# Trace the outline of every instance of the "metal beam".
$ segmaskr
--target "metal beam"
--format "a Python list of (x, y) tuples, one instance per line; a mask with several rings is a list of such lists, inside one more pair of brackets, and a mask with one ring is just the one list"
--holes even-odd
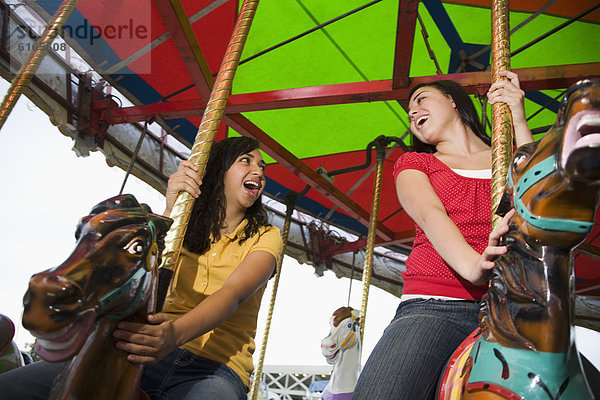
[[(395, 232), (393, 240), (383, 240), (379, 238), (375, 241), (375, 246), (385, 246), (405, 243), (413, 241), (415, 234), (415, 229), (399, 232)], [(365, 239), (358, 239), (358, 240), (351, 242), (344, 243), (340, 248), (336, 250), (331, 252), (332, 255), (341, 254), (358, 250), (365, 248), (367, 240)]]
[(413, 43), (417, 17), (417, 12), (419, 0), (400, 0), (399, 4), (397, 21), (396, 38), (393, 72), (392, 85), (392, 89), (405, 88), (410, 84), (410, 79), (409, 75), (413, 48)]
[(596, 260), (600, 260), (600, 247), (594, 245), (590, 243), (583, 243), (581, 244), (575, 248), (575, 251), (583, 255), (585, 255), (592, 258)]
[(207, 63), (196, 38), (190, 23), (180, 1), (178, 0), (154, 0), (154, 3), (158, 9), (169, 31), (184, 64), (192, 80), (202, 99), (207, 100), (209, 99), (214, 81)]
[(591, 279), (578, 283), (576, 283), (575, 288), (575, 294), (580, 295), (600, 289), (600, 279)]
[[(278, 143), (240, 114), (233, 114), (223, 117), (223, 122), (235, 129), (239, 133), (255, 137), (261, 141), (263, 150), (273, 158), (294, 173), (353, 217), (363, 223), (368, 224), (369, 216), (367, 212), (343, 193), (297, 158)], [(169, 0), (169, 4), (160, 0), (154, 0), (171, 34), (179, 52), (202, 99), (209, 98), (213, 81), (205, 60), (183, 9), (179, 0)], [(390, 240), (393, 236), (393, 231), (381, 225), (378, 229), (378, 235)]]
[[(287, 89), (231, 95), (225, 110), (226, 114), (278, 109), (393, 100), (406, 101), (411, 88), (418, 83), (444, 79), (451, 79), (461, 84), (470, 93), (481, 92), (485, 93), (490, 85), (490, 75), (487, 71), (453, 74), (426, 76), (412, 78), (408, 88), (393, 89), (391, 80), (360, 82)], [(522, 90), (560, 89), (568, 87), (584, 77), (600, 76), (600, 63), (590, 63), (514, 69), (520, 79)], [(111, 109), (107, 114), (107, 121), (112, 124), (146, 121), (150, 118), (165, 119), (198, 116), (203, 114), (202, 99), (160, 103), (140, 106)]]

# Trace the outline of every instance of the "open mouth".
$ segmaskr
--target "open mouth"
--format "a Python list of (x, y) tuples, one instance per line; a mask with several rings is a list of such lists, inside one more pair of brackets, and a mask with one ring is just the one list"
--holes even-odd
[(330, 365), (335, 363), (338, 357), (340, 350), (338, 347), (333, 353), (329, 354), (322, 354), (325, 356), (326, 360)]
[(426, 116), (422, 116), (416, 121), (416, 125), (418, 129), (421, 129), (423, 125), (428, 119), (430, 117)]
[(48, 333), (31, 331), (31, 334), (36, 337), (35, 350), (44, 360), (51, 362), (58, 362), (67, 360), (79, 352), (89, 333), (95, 321), (96, 312), (90, 309), (81, 313), (74, 322), (56, 331)]
[(258, 196), (260, 192), (261, 185), (257, 182), (250, 180), (244, 182), (244, 187), (247, 193), (252, 197), (258, 197)]
[(561, 162), (563, 169), (567, 163), (568, 158), (574, 150), (581, 148), (600, 147), (600, 111), (592, 110), (585, 110), (579, 112), (571, 118), (567, 124), (561, 157)]

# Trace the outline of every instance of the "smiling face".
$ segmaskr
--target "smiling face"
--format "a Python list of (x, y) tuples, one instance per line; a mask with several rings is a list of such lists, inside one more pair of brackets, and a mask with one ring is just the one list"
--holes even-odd
[(265, 181), (264, 171), (266, 165), (259, 150), (255, 149), (248, 153), (240, 154), (224, 175), (225, 196), (227, 200), (227, 208), (232, 207), (243, 211), (252, 206), (262, 193), (264, 189)]
[(434, 145), (439, 142), (445, 129), (449, 124), (460, 120), (458, 114), (455, 110), (456, 106), (452, 98), (433, 86), (423, 86), (415, 91), (409, 101), (409, 108), (410, 128), (413, 134), (420, 140), (425, 143)]

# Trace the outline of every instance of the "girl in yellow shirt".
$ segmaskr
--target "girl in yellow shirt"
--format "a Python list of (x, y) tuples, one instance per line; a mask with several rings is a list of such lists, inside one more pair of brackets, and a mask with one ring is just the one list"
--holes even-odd
[[(129, 362), (145, 364), (141, 387), (152, 399), (247, 400), (249, 377), (253, 369), (252, 358), (258, 311), (266, 282), (274, 273), (282, 248), (282, 241), (278, 228), (269, 225), (261, 200), (265, 182), (265, 164), (255, 139), (240, 137), (226, 139), (213, 145), (203, 181), (198, 178), (197, 169), (193, 163), (182, 160), (177, 171), (170, 177), (167, 190), (165, 215), (169, 215), (179, 191), (188, 191), (196, 200), (184, 241), (184, 247), (168, 289), (162, 312), (148, 316), (148, 323), (120, 322), (114, 333), (117, 347), (128, 353)], [(67, 363), (37, 362), (0, 375), (0, 400), (48, 399), (54, 381)], [(90, 382), (99, 385), (103, 382)]]
[(186, 191), (196, 198), (195, 204), (184, 241), (184, 247), (168, 291), (162, 313), (149, 316), (148, 325), (122, 321), (113, 335), (118, 339), (116, 346), (129, 353), (128, 361), (146, 364), (141, 388), (153, 399), (246, 399), (252, 365), (257, 316), (266, 281), (273, 275), (282, 249), (282, 240), (278, 228), (269, 225), (261, 200), (265, 184), (265, 165), (256, 140), (245, 137), (227, 138), (213, 145), (203, 181), (199, 179), (196, 166), (188, 161), (182, 161), (177, 171), (169, 179), (166, 197), (167, 206), (164, 214), (168, 216), (179, 192)]

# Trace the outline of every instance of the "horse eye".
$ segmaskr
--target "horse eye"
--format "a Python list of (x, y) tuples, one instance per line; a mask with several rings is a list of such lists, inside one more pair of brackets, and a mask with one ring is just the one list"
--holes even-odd
[(130, 254), (135, 255), (142, 255), (144, 252), (144, 245), (142, 240), (138, 238), (139, 239), (134, 239), (126, 245), (124, 249)]
[(513, 163), (516, 168), (521, 162), (525, 160), (526, 156), (523, 154), (517, 154), (514, 158)]

